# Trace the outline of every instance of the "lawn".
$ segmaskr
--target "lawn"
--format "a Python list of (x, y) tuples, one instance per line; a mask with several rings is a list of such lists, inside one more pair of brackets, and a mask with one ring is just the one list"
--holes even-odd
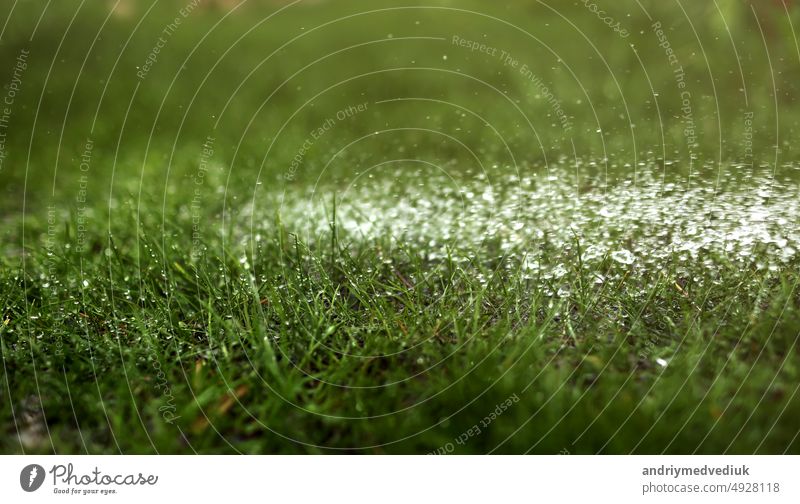
[(48, 2), (5, 2), (0, 9), (0, 101), (0, 353), (0, 449), (2, 453), (800, 453), (800, 252), (800, 93), (800, 6), (782, 2), (530, 1), (174, 1)]

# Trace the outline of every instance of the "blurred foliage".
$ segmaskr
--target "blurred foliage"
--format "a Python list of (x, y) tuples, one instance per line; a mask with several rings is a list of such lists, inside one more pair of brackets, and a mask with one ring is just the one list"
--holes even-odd
[[(29, 63), (9, 120), (4, 207), (18, 209), (25, 176), (38, 182), (27, 186), (30, 205), (39, 199), (36, 188), (71, 198), (76, 189), (79, 158), (89, 137), (94, 143), (92, 185), (108, 191), (112, 167), (119, 184), (145, 176), (156, 187), (181, 184), (181, 174), (193, 168), (204, 140), (211, 135), (232, 184), (242, 177), (247, 188), (263, 162), (262, 178), (282, 174), (312, 129), (348, 105), (405, 97), (423, 97), (469, 107), (480, 120), (448, 104), (399, 102), (377, 105), (314, 145), (305, 172), (317, 176), (320, 167), (313, 164), (365, 134), (385, 128), (430, 128), (453, 135), (492, 165), (513, 162), (502, 143), (482, 122), (489, 121), (508, 144), (515, 162), (535, 168), (554, 162), (572, 163), (574, 155), (624, 178), (637, 163), (675, 161), (676, 172), (703, 166), (716, 176), (720, 161), (755, 165), (753, 169), (781, 173), (783, 164), (797, 160), (798, 116), (796, 106), (800, 59), (796, 35), (800, 10), (794, 2), (758, 1), (505, 2), (445, 1), (404, 3), (365, 1), (236, 2), (224, 1), (141, 1), (81, 2), (6, 2), (0, 14), (7, 21), (0, 45), (0, 80), (10, 83), (19, 51), (30, 50)], [(350, 163), (393, 157), (399, 149), (440, 161), (469, 162), (461, 150), (427, 133), (407, 130), (348, 154)], [(685, 133), (684, 101), (674, 73), (683, 67), (696, 139)], [(453, 35), (499, 49), (494, 56), (452, 44)], [(652, 23), (660, 22), (678, 64), (670, 65)], [(550, 92), (573, 126), (565, 132), (546, 93)], [(528, 76), (502, 62), (502, 50), (532, 71)], [(143, 78), (136, 77), (162, 38), (163, 46)], [(163, 31), (177, 17), (183, 22), (167, 36)], [(612, 22), (625, 31), (626, 37), (608, 26)]]

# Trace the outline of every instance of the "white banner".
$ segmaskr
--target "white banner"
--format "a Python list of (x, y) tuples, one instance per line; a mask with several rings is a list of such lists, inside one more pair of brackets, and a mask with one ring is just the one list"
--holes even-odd
[(560, 456), (151, 456), (0, 456), (2, 502), (16, 503), (59, 502), (97, 502), (122, 503), (179, 499), (183, 502), (218, 502), (236, 503), (256, 497), (261, 502), (405, 503), (422, 502), (552, 502), (547, 499), (562, 499), (566, 502), (674, 502), (787, 502), (800, 503), (800, 456)]

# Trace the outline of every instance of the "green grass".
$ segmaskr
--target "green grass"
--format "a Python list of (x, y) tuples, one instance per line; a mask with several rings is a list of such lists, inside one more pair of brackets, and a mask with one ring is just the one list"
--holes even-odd
[[(800, 307), (798, 255), (779, 254), (798, 243), (797, 85), (800, 55), (792, 32), (800, 25), (799, 10), (758, 10), (759, 23), (745, 7), (651, 3), (608, 6), (608, 13), (631, 33), (623, 39), (579, 3), (437, 3), (314, 2), (290, 7), (266, 19), (283, 4), (243, 7), (227, 17), (221, 7), (194, 11), (170, 37), (143, 80), (135, 75), (182, 3), (134, 4), (134, 15), (106, 17), (105, 4), (25, 2), (16, 6), (0, 44), (3, 80), (10, 83), (20, 49), (31, 51), (7, 130), (0, 210), (0, 345), (4, 370), (0, 393), (0, 449), (4, 453), (328, 453), (342, 450), (369, 453), (799, 453)], [(454, 34), (502, 49), (533, 69), (567, 113), (572, 128), (565, 130), (539, 88), (496, 58), (451, 44)], [(648, 17), (661, 22), (687, 76), (697, 140), (687, 146), (680, 89)], [(368, 109), (336, 123), (305, 149), (311, 131), (341, 110), (361, 103)], [(715, 237), (697, 253), (665, 248), (676, 235)], [(738, 248), (726, 249), (722, 235), (767, 221), (763, 232), (730, 239)], [(391, 212), (406, 205), (426, 209), (417, 221)], [(638, 257), (631, 265), (611, 254), (624, 248)], [(307, 151), (296, 171), (290, 165), (301, 149)]]

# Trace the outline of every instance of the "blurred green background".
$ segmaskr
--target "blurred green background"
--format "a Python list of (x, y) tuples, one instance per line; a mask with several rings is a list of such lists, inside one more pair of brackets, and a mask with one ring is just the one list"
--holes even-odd
[[(386, 128), (430, 128), (447, 132), (478, 153), (487, 164), (503, 167), (513, 162), (535, 171), (547, 164), (573, 164), (575, 157), (583, 161), (582, 170), (606, 172), (612, 177), (630, 177), (634, 166), (658, 171), (666, 160), (669, 173), (733, 177), (750, 173), (790, 173), (784, 165), (797, 159), (797, 90), (800, 74), (800, 54), (794, 30), (800, 8), (771, 1), (621, 2), (377, 2), (373, 1), (243, 2), (120, 1), (116, 2), (5, 2), (0, 17), (6, 21), (0, 45), (2, 81), (10, 83), (20, 51), (30, 52), (7, 129), (2, 208), (19, 212), (24, 191), (28, 208), (40, 208), (51, 196), (73, 198), (79, 183), (79, 162), (88, 138), (94, 143), (89, 195), (105, 195), (116, 187), (160, 191), (180, 186), (194, 169), (205, 138), (215, 137), (215, 156), (224, 167), (215, 182), (251, 188), (260, 167), (262, 180), (280, 180), (310, 132), (337, 111), (354, 104), (408, 97), (431, 99), (377, 104), (314, 144), (295, 180), (315, 179), (331, 153), (367, 133)], [(341, 170), (352, 170), (353, 164), (391, 159), (404, 150), (431, 161), (473, 163), (456, 144), (422, 131), (403, 131), (364, 142), (341, 157)], [(495, 56), (452, 44), (455, 36), (496, 48)], [(672, 64), (653, 25), (658, 22), (676, 59)], [(502, 50), (520, 63), (517, 69), (503, 63)], [(137, 76), (159, 44), (157, 57), (141, 76)], [(473, 110), (482, 120), (452, 105), (429, 100), (443, 100)], [(677, 69), (685, 71), (685, 88), (678, 88)], [(558, 108), (569, 118), (569, 130), (559, 121)], [(183, 21), (170, 33), (168, 26), (177, 17)]]

